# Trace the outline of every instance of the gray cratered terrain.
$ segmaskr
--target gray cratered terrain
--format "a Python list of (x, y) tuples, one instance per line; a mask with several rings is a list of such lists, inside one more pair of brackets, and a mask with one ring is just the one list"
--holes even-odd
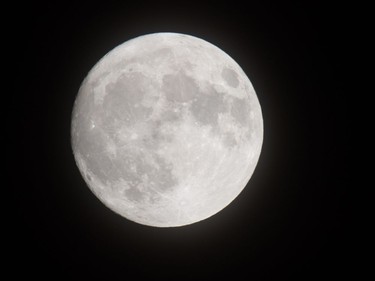
[(172, 33), (156, 33), (135, 38), (113, 49), (96, 64), (83, 81), (74, 105), (71, 130), (72, 146), (76, 162), (85, 181), (95, 195), (108, 207), (120, 215), (138, 223), (160, 227), (169, 227), (186, 225), (208, 218), (226, 207), (246, 186), (255, 168), (260, 154), (263, 137), (263, 123), (260, 105), (251, 83), (239, 65), (223, 51), (206, 41), (187, 35)]

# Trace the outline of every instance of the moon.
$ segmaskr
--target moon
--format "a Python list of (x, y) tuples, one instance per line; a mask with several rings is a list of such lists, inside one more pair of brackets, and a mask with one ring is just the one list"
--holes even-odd
[(140, 224), (157, 227), (175, 227), (191, 224), (208, 218), (222, 210), (236, 198), (248, 183), (256, 167), (261, 151), (263, 139), (263, 119), (260, 105), (252, 84), (240, 66), (226, 53), (207, 41), (188, 35), (176, 33), (155, 33), (138, 37), (119, 45), (103, 57), (90, 71), (82, 83), (73, 107), (71, 127), (71, 144), (76, 163), (87, 185), (102, 203), (119, 215)]

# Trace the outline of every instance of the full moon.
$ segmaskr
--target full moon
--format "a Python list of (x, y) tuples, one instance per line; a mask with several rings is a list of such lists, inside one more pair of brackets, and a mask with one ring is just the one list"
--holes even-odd
[(240, 66), (225, 52), (206, 41), (189, 35), (174, 33), (155, 33), (138, 37), (119, 45), (103, 57), (90, 71), (82, 83), (74, 104), (71, 127), (71, 142), (76, 163), (87, 185), (102, 203), (118, 214), (134, 222), (154, 227), (175, 227), (191, 224), (208, 218), (222, 210), (236, 198), (248, 183), (255, 169), (260, 155), (263, 139), (263, 122), (261, 108), (252, 84)]

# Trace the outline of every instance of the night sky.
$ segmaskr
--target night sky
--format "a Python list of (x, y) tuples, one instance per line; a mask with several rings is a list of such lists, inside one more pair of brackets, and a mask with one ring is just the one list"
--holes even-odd
[[(55, 275), (70, 280), (100, 278), (104, 280), (151, 280), (156, 279), (179, 280), (185, 277), (194, 280), (235, 280), (240, 277), (252, 280), (289, 280), (295, 276), (301, 280), (345, 276), (352, 271), (349, 262), (351, 242), (349, 226), (347, 150), (349, 151), (347, 109), (348, 94), (345, 85), (345, 57), (350, 31), (341, 5), (299, 4), (282, 1), (271, 3), (247, 1), (247, 5), (234, 1), (184, 1), (120, 2), (111, 5), (108, 1), (68, 4), (60, 2), (19, 5), (15, 18), (19, 24), (10, 26), (16, 59), (14, 77), (21, 77), (9, 94), (10, 104), (3, 109), (7, 115), (6, 129), (10, 138), (5, 140), (16, 150), (4, 148), (8, 156), (6, 175), (9, 180), (6, 185), (13, 195), (3, 199), (10, 206), (6, 215), (10, 222), (7, 257), (12, 274), (51, 280)], [(209, 219), (188, 226), (176, 228), (152, 228), (126, 220), (105, 207), (86, 186), (75, 163), (70, 144), (70, 121), (73, 103), (81, 82), (98, 60), (116, 46), (132, 38), (154, 32), (178, 32), (196, 36), (214, 44), (226, 52), (241, 66), (252, 82), (262, 107), (264, 122), (264, 140), (261, 157), (249, 184), (229, 206)]]

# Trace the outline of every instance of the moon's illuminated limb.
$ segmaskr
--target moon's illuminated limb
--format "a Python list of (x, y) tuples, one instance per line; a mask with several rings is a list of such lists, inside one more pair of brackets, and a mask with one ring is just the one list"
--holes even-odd
[(104, 204), (117, 213), (138, 223), (161, 227), (179, 226), (189, 224), (208, 218), (228, 205), (242, 190), (250, 179), (259, 158), (263, 137), (263, 123), (260, 105), (250, 81), (237, 63), (220, 49), (201, 39), (187, 35), (172, 33), (158, 33), (138, 37), (124, 43), (110, 52), (97, 63), (83, 82), (75, 103), (72, 118), (72, 147), (77, 164), (88, 186)]

